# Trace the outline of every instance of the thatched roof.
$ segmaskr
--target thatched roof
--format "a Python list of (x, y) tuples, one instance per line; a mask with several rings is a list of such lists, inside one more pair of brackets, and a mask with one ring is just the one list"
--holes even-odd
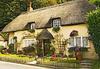
[(76, 24), (85, 23), (86, 21), (86, 20), (85, 16), (87, 12), (95, 8), (94, 5), (89, 4), (87, 0), (77, 0), (73, 1), (70, 1), (65, 3), (52, 6), (38, 9), (34, 10), (31, 12), (27, 12), (22, 14), (17, 17), (11, 22), (7, 25), (6, 26), (3, 30), (3, 32), (8, 32), (13, 31), (24, 30), (25, 26), (30, 22), (35, 22), (36, 24), (36, 28), (40, 28), (51, 27), (50, 19), (51, 19), (55, 18), (60, 17), (62, 21), (61, 25), (63, 26), (64, 25), (69, 25)]
[(46, 29), (42, 30), (44, 31), (41, 31), (37, 37), (37, 39), (53, 39), (54, 38), (50, 32)]

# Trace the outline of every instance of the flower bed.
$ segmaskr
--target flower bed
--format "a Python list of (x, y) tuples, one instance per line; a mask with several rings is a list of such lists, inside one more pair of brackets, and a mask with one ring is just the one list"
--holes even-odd
[(32, 58), (22, 55), (16, 55), (12, 54), (14, 55), (10, 54), (0, 54), (0, 60), (3, 61), (11, 62), (24, 64), (26, 63), (34, 60), (34, 58), (30, 57)]
[(79, 62), (75, 59), (77, 58), (64, 58), (58, 57), (54, 60), (53, 61), (51, 57), (46, 57), (38, 60), (39, 64), (49, 65), (49, 66), (62, 67), (67, 67), (78, 68), (79, 66)]

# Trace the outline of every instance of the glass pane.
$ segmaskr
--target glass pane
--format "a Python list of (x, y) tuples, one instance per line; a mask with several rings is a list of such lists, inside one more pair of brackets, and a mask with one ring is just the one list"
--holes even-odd
[(74, 38), (70, 38), (69, 40), (69, 44), (70, 46), (74, 46)]
[(57, 27), (60, 26), (60, 21), (61, 23), (60, 19), (54, 19), (53, 22), (53, 27)]
[(88, 45), (88, 38), (87, 37), (83, 37), (83, 47), (87, 47)]
[(32, 23), (31, 25), (31, 29), (35, 29), (35, 23)]
[(25, 40), (25, 45), (26, 47), (29, 46), (33, 46), (31, 45), (35, 42), (32, 40)]
[(81, 37), (76, 37), (76, 46), (81, 46)]

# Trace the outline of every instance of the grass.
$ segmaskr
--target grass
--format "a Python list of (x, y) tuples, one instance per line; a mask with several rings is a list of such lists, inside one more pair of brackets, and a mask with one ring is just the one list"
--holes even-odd
[(11, 54), (0, 54), (0, 60), (3, 61), (11, 62), (24, 64), (26, 63), (34, 60), (35, 59), (31, 57), (31, 58), (23, 55), (19, 55)]
[(100, 69), (100, 60), (94, 60), (94, 62), (92, 68), (93, 69)]

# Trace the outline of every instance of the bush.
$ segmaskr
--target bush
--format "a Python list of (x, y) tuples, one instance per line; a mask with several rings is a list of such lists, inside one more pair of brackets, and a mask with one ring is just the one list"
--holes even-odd
[[(77, 47), (71, 47), (68, 49), (69, 55), (69, 57), (72, 57), (70, 58), (75, 57), (75, 51), (76, 53)], [(88, 48), (84, 47), (79, 47), (81, 48), (78, 48), (79, 51), (83, 53), (81, 54), (83, 54), (88, 51)]]
[(10, 44), (8, 45), (9, 49), (8, 47), (8, 53), (15, 53), (14, 50), (14, 44)]
[(85, 47), (81, 47), (80, 50), (82, 52), (87, 52), (88, 50), (89, 49)]
[(0, 61), (4, 61), (17, 63), (22, 63), (22, 64), (33, 61), (34, 60), (33, 56), (32, 58), (25, 56), (21, 55), (23, 56), (19, 55), (12, 54), (14, 55), (10, 54), (0, 54)]
[(4, 47), (5, 46), (0, 46), (0, 53)]
[(88, 17), (88, 26), (90, 27), (88, 27), (90, 35), (91, 35), (93, 42), (95, 50), (99, 57), (100, 59), (100, 9), (97, 9), (97, 10), (90, 12), (87, 17)]
[(92, 69), (100, 69), (100, 60), (94, 60), (92, 67)]
[(89, 0), (90, 2), (94, 4), (98, 7), (100, 7), (100, 0)]
[(8, 52), (7, 53), (7, 48), (3, 48), (1, 51), (2, 54), (7, 54)]
[(20, 54), (24, 54), (22, 50), (18, 50), (17, 54), (20, 55)]
[(52, 31), (57, 32), (60, 30), (60, 27), (54, 27), (52, 30)]
[(24, 53), (24, 55), (34, 56), (36, 53), (35, 52), (35, 48), (32, 46), (27, 46), (29, 47), (25, 47), (22, 49)]

